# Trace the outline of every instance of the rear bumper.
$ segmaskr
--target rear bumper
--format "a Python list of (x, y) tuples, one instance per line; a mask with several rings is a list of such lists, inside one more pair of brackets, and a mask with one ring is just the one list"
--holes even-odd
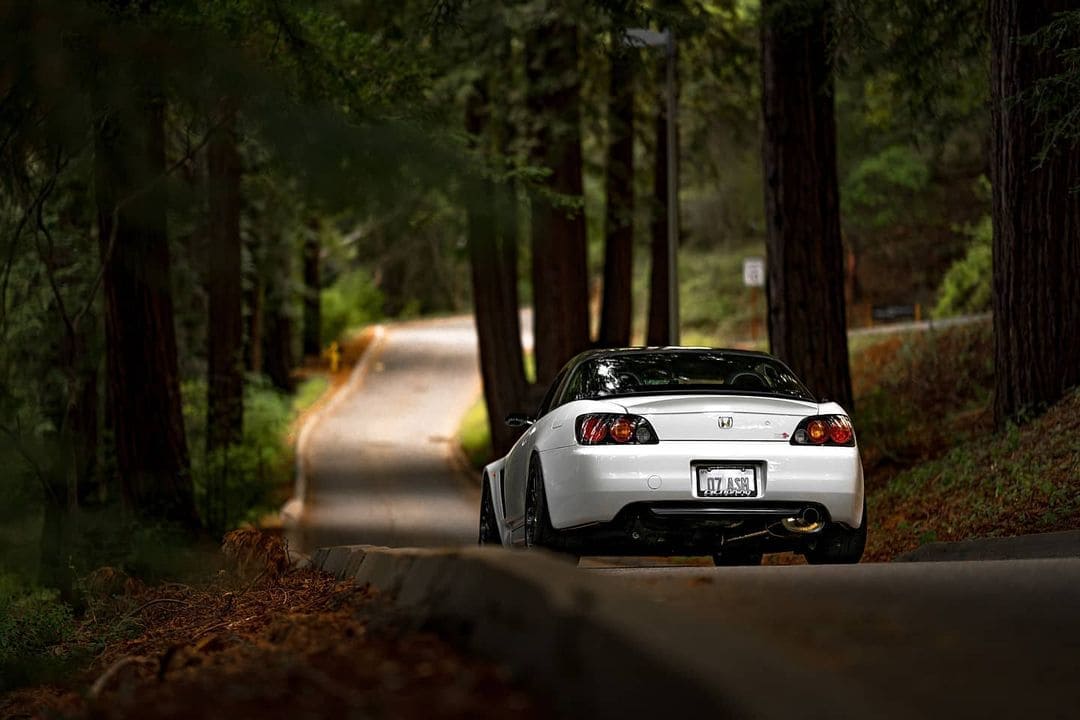
[[(670, 507), (702, 508), (725, 506), (751, 508), (815, 505), (832, 521), (856, 528), (862, 525), (863, 472), (857, 447), (802, 447), (783, 442), (662, 442), (656, 445), (638, 446), (570, 446), (540, 453), (552, 526), (560, 530), (613, 522), (628, 506), (643, 503), (652, 508)], [(759, 492), (756, 498), (717, 500), (699, 497), (692, 465), (698, 462), (754, 462), (759, 467)], [(709, 512), (682, 514), (681, 523), (693, 525), (707, 519)]]
[(704, 501), (695, 503), (663, 502), (653, 503), (643, 502), (628, 504), (610, 522), (598, 523), (562, 531), (560, 541), (562, 548), (590, 555), (683, 555), (712, 554), (729, 545), (760, 552), (801, 551), (819, 536), (815, 533), (800, 534), (785, 530), (781, 521), (812, 509), (823, 522), (828, 523), (830, 519), (824, 506), (811, 502), (796, 503), (788, 502), (744, 501), (736, 503), (725, 501)]

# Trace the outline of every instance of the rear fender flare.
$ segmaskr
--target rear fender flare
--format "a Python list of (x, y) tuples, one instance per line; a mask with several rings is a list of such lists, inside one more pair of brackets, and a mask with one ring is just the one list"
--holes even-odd
[(483, 470), (482, 481), (489, 484), (497, 523), (504, 545), (508, 545), (510, 534), (506, 527), (503, 474), (505, 467), (506, 458), (504, 457), (485, 466)]

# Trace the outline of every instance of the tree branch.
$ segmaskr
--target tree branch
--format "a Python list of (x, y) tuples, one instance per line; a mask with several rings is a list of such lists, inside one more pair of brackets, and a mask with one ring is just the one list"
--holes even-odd
[(47, 480), (43, 472), (40, 467), (31, 455), (26, 451), (21, 442), (18, 435), (4, 425), (0, 425), (0, 432), (7, 436), (11, 442), (14, 449), (29, 467), (44, 489), (54, 503), (58, 503), (59, 499), (56, 494), (52, 486)]
[(24, 211), (16, 226), (15, 233), (11, 238), (5, 263), (3, 278), (0, 282), (0, 337), (6, 332), (8, 316), (7, 307), (7, 293), (16, 250), (23, 231), (28, 223), (51, 190), (49, 186), (50, 181), (46, 181), (36, 194), (34, 198)]
[[(67, 165), (67, 161), (62, 160), (61, 152), (58, 151), (54, 170), (45, 186), (43, 194), (37, 204), (36, 222), (39, 233), (35, 233), (35, 246), (39, 259), (44, 266), (46, 276), (60, 315), (70, 338), (74, 341), (75, 329), (56, 280), (54, 269), (55, 261), (55, 247), (52, 236), (44, 220), (43, 210), (45, 202), (54, 189), (60, 174)], [(47, 255), (41, 246), (40, 235), (45, 235), (48, 249)]]

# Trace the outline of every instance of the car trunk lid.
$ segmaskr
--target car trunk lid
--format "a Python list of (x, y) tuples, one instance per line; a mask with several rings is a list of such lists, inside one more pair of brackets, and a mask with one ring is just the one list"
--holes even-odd
[(690, 395), (661, 397), (620, 398), (619, 402), (631, 413), (645, 417), (654, 428), (660, 441), (768, 441), (787, 442), (803, 418), (817, 413), (818, 405), (814, 402), (783, 398), (752, 396), (712, 396)]

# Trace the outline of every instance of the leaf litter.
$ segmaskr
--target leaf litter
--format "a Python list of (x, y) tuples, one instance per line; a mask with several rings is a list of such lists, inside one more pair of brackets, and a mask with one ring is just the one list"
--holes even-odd
[(261, 718), (478, 718), (514, 716), (525, 720), (545, 714), (543, 705), (514, 679), (509, 669), (464, 653), (417, 623), (372, 588), (338, 580), (316, 569), (295, 569), (286, 562), (287, 548), (281, 538), (255, 530), (241, 530), (226, 536), (223, 568), (207, 579), (189, 584), (166, 583), (150, 587), (108, 568), (87, 579), (88, 592), (99, 593), (88, 605), (81, 630), (83, 643), (90, 636), (110, 638), (94, 658), (62, 684), (23, 688), (0, 700), (0, 718), (116, 720), (124, 718)]

